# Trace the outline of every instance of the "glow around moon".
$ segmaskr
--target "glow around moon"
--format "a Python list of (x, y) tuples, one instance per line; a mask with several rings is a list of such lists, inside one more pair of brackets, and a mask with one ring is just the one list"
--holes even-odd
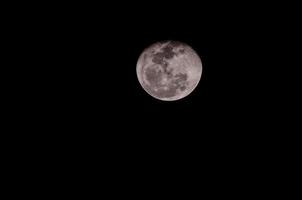
[(200, 80), (202, 72), (202, 64), (200, 59), (196, 52), (188, 45), (180, 42), (172, 41), (166, 41), (164, 42), (159, 42), (152, 45), (145, 49), (141, 54), (138, 60), (136, 70), (138, 79), (143, 89), (154, 98), (166, 101), (171, 101), (178, 100), (187, 96), (196, 88)]

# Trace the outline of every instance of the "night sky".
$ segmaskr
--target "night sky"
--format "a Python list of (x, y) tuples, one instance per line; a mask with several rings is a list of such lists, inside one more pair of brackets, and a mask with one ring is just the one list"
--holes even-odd
[[(27, 178), (21, 178), (26, 186), (28, 180), (34, 180), (32, 173), (40, 177), (36, 183), (49, 190), (61, 189), (75, 195), (77, 187), (85, 187), (96, 191), (99, 195), (108, 190), (111, 196), (117, 193), (127, 197), (127, 193), (142, 191), (146, 196), (169, 186), (175, 189), (189, 187), (183, 199), (195, 199), (187, 196), (196, 193), (198, 197), (205, 197), (203, 189), (213, 198), (220, 195), (225, 199), (227, 192), (243, 191), (247, 194), (253, 194), (256, 186), (265, 190), (273, 183), (278, 183), (282, 163), (289, 163), (279, 158), (288, 158), (291, 153), (285, 153), (286, 145), (285, 135), (289, 135), (291, 126), (283, 123), (292, 116), (288, 105), (293, 105), (289, 93), (292, 85), (299, 85), (288, 75), (295, 74), (288, 68), (290, 59), (284, 57), (291, 50), (286, 44), (297, 44), (281, 31), (288, 31), (290, 22), (283, 19), (283, 4), (278, 9), (277, 2), (268, 5), (244, 2), (193, 2), (170, 3), (147, 1), (134, 2), (124, 1), (105, 5), (101, 1), (93, 3), (75, 2), (41, 5), (25, 3), (29, 10), (19, 3), (12, 8), (20, 7), (20, 15), (7, 15), (6, 19), (16, 17), (14, 24), (10, 22), (12, 40), (3, 38), (11, 43), (10, 48), (17, 52), (9, 59), (14, 78), (4, 84), (15, 87), (10, 92), (12, 106), (3, 105), (10, 110), (5, 119), (13, 119), (7, 135), (13, 138), (11, 145), (3, 150), (4, 154), (14, 152), (10, 159), (18, 163), (12, 165), (17, 170), (7, 175), (26, 174)], [(192, 47), (200, 57), (203, 67), (201, 79), (194, 91), (185, 98), (175, 101), (161, 101), (152, 97), (144, 91), (137, 78), (136, 65), (141, 52), (153, 43), (167, 40), (181, 41)], [(50, 183), (51, 187), (45, 186), (42, 181)], [(40, 189), (30, 186), (34, 192)], [(19, 184), (18, 179), (9, 178)], [(178, 195), (178, 191), (167, 192)], [(145, 182), (153, 184), (150, 188)], [(299, 94), (300, 89), (293, 92)], [(125, 190), (115, 188), (119, 186)]]
[[(33, 124), (37, 133), (31, 138), (39, 144), (56, 149), (58, 157), (69, 151), (68, 156), (78, 160), (77, 155), (82, 155), (82, 159), (93, 160), (103, 156), (112, 162), (148, 163), (150, 159), (159, 162), (174, 163), (178, 160), (196, 168), (206, 165), (206, 170), (216, 169), (228, 162), (243, 163), (252, 157), (266, 157), (272, 143), (282, 136), (270, 131), (278, 122), (278, 116), (282, 110), (280, 106), (282, 83), (282, 73), (280, 50), (282, 42), (276, 38), (275, 31), (281, 21), (271, 17), (266, 17), (267, 9), (264, 5), (255, 11), (256, 7), (241, 5), (241, 9), (229, 3), (214, 5), (207, 4), (195, 5), (178, 4), (168, 5), (161, 4), (133, 6), (129, 4), (109, 7), (96, 3), (96, 5), (62, 5), (53, 9), (41, 9), (39, 15), (33, 15), (31, 19), (24, 19), (24, 26), (20, 29), (24, 34), (22, 38), (24, 50), (31, 56), (24, 56), (24, 61), (31, 63), (31, 70), (25, 70), (33, 78), (27, 78), (32, 86), (20, 85), (24, 90), (22, 105), (26, 111), (19, 118), (29, 119), (32, 123), (24, 123), (25, 127)], [(147, 94), (141, 86), (136, 76), (136, 66), (139, 56), (145, 48), (154, 43), (162, 40), (173, 40), (185, 43), (192, 47), (201, 58), (203, 69), (200, 82), (193, 92), (181, 100), (169, 102), (158, 100)], [(101, 161), (94, 166), (102, 165)], [(276, 63), (276, 57), (280, 58)]]
[[(68, 127), (77, 132), (83, 131), (99, 133), (99, 137), (105, 136), (110, 137), (110, 132), (116, 132), (118, 136), (127, 138), (128, 133), (132, 137), (151, 137), (154, 141), (174, 139), (196, 142), (208, 140), (210, 144), (217, 140), (233, 142), (236, 137), (242, 137), (241, 132), (257, 129), (254, 123), (264, 123), (262, 119), (271, 111), (272, 105), (267, 91), (270, 87), (270, 93), (275, 92), (267, 78), (272, 70), (269, 47), (274, 47), (274, 41), (266, 28), (266, 21), (255, 17), (249, 10), (237, 10), (233, 12), (228, 11), (223, 7), (216, 7), (212, 5), (180, 7), (165, 6), (145, 10), (138, 9), (134, 12), (121, 7), (111, 12), (102, 11), (106, 7), (95, 7), (86, 5), (82, 9), (77, 6), (73, 9), (62, 6), (56, 10), (56, 17), (46, 17), (39, 20), (40, 27), (39, 32), (34, 35), (40, 42), (37, 47), (39, 62), (43, 67), (38, 78), (46, 84), (41, 84), (42, 98), (47, 104), (46, 110), (50, 111), (50, 118), (60, 121), (59, 126)], [(194, 49), (201, 58), (203, 66), (203, 71), (201, 79), (196, 89), (188, 97), (172, 102), (166, 102), (155, 99), (146, 93), (138, 82), (136, 72), (136, 63), (142, 51), (151, 44), (165, 40), (174, 40), (186, 43)], [(157, 11), (157, 15), (150, 15), (153, 9)], [(38, 51), (47, 45), (47, 51)], [(118, 131), (121, 126), (123, 131)], [(256, 117), (251, 120), (252, 115)]]

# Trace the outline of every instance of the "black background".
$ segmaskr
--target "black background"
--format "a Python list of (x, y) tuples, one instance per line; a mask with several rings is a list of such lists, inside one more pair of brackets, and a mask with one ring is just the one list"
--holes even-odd
[[(31, 54), (28, 59), (32, 64), (32, 88), (28, 88), (28, 99), (35, 108), (32, 117), (38, 120), (37, 126), (39, 130), (54, 132), (66, 142), (73, 139), (79, 142), (84, 141), (91, 143), (106, 141), (127, 150), (129, 145), (154, 151), (153, 145), (159, 145), (158, 150), (163, 149), (195, 148), (199, 150), (208, 148), (223, 152), (235, 146), (237, 152), (242, 152), (239, 148), (248, 148), (255, 143), (261, 144), (271, 138), (270, 132), (263, 134), (269, 126), (268, 118), (276, 112), (273, 99), (276, 91), (275, 81), (281, 77), (275, 76), (282, 69), (275, 65), (273, 58), (280, 43), (276, 44), (273, 33), (277, 22), (271, 15), (267, 15), (267, 8), (242, 5), (242, 10), (229, 3), (221, 6), (206, 4), (175, 5), (161, 3), (129, 9), (129, 5), (121, 5), (117, 7), (99, 4), (94, 5), (74, 4), (55, 6), (45, 6), (33, 13), (27, 13), (31, 18), (20, 19), (24, 25), (22, 29), (26, 42), (23, 48)], [(202, 77), (197, 88), (186, 98), (173, 102), (163, 102), (149, 96), (141, 87), (136, 77), (136, 63), (142, 51), (151, 44), (162, 40), (175, 40), (187, 43), (200, 55), (203, 65)], [(255, 16), (253, 9), (258, 9)]]
[[(217, 179), (231, 180), (237, 174), (237, 180), (260, 176), (264, 172), (268, 178), (273, 172), (270, 163), (282, 155), (283, 147), (278, 141), (283, 140), (282, 127), (279, 116), (286, 108), (282, 107), (284, 92), (283, 81), (286, 77), (282, 57), (286, 51), (284, 46), (287, 41), (280, 31), (280, 24), (285, 25), (282, 12), (267, 5), (229, 3), (213, 4), (207, 3), (191, 4), (145, 2), (140, 4), (119, 3), (112, 5), (78, 3), (33, 6), (34, 12), (26, 11), (26, 17), (17, 17), (19, 32), (15, 33), (16, 40), (21, 47), (20, 52), (26, 52), (21, 60), (29, 67), (22, 69), (20, 75), (27, 74), (26, 84), (19, 84), (22, 102), (17, 101), (19, 108), (17, 117), (24, 122), (20, 127), (31, 132), (18, 138), (31, 141), (32, 155), (40, 154), (39, 158), (48, 166), (72, 177), (74, 166), (88, 168), (98, 177), (97, 168), (106, 168), (105, 173), (130, 179), (132, 174), (143, 174), (151, 179), (160, 176), (170, 180), (179, 178), (174, 173), (181, 168), (186, 171), (187, 175), (177, 174), (183, 178), (187, 176), (202, 177), (213, 182)], [(136, 74), (136, 63), (142, 51), (152, 43), (164, 40), (174, 40), (187, 43), (200, 55), (203, 66), (202, 76), (198, 86), (189, 96), (178, 101), (166, 102), (158, 100), (148, 95), (139, 84)]]
[[(29, 21), (29, 33), (35, 42), (32, 49), (37, 58), (33, 72), (36, 78), (40, 79), (41, 85), (37, 84), (42, 94), (39, 98), (46, 104), (41, 106), (41, 113), (49, 112), (49, 118), (61, 121), (60, 126), (67, 127), (76, 132), (85, 131), (119, 132), (122, 137), (128, 134), (139, 137), (147, 134), (154, 135), (168, 139), (173, 135), (185, 138), (190, 135), (198, 141), (204, 136), (211, 137), (211, 131), (220, 134), (222, 138), (226, 137), (225, 131), (237, 138), (237, 132), (246, 131), (240, 128), (256, 129), (274, 105), (270, 100), (275, 93), (274, 81), (280, 78), (271, 74), (282, 70), (273, 63), (276, 45), (272, 33), (274, 29), (274, 21), (264, 18), (266, 10), (258, 10), (258, 18), (248, 9), (225, 9), (232, 5), (226, 5), (219, 7), (213, 5), (181, 7), (161, 4), (160, 8), (150, 8), (145, 10), (119, 9), (107, 8), (112, 12), (105, 12), (106, 8), (101, 5), (84, 5), (62, 6), (45, 14), (33, 24)], [(157, 41), (172, 39), (184, 42), (191, 46), (201, 57), (203, 64), (203, 72), (201, 80), (198, 86), (191, 95), (181, 100), (173, 102), (163, 102), (150, 97), (141, 87), (136, 76), (136, 63), (141, 52), (148, 46)], [(125, 127), (125, 133), (121, 133), (120, 127)], [(149, 14), (153, 11), (156, 9), (156, 15)], [(35, 31), (30, 31), (33, 26)]]

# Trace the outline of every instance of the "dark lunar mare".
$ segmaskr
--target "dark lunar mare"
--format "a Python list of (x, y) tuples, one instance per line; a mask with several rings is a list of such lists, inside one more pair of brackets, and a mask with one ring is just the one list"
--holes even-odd
[(172, 47), (169, 43), (168, 45), (162, 48), (160, 52), (158, 52), (153, 55), (152, 62), (156, 64), (161, 65), (164, 71), (164, 73), (166, 73), (168, 72), (167, 67), (168, 67), (168, 63), (164, 60), (167, 60), (172, 59), (175, 55), (175, 53), (173, 51), (173, 45)]
[(150, 84), (150, 85), (154, 87), (154, 86), (158, 87), (159, 85), (158, 83), (161, 81), (162, 73), (157, 71), (153, 68), (152, 67), (148, 67), (145, 71), (146, 78)]
[(179, 73), (174, 76), (174, 80), (171, 82), (176, 85), (176, 89), (178, 88), (182, 91), (184, 91), (186, 88), (186, 82), (188, 78), (188, 75), (183, 73)]

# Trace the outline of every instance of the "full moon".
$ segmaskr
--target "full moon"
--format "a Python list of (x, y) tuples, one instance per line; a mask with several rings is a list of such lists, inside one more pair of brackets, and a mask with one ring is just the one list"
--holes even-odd
[(184, 43), (176, 41), (166, 41), (153, 44), (144, 50), (141, 54), (137, 62), (136, 70), (138, 79), (141, 86), (148, 94), (157, 99), (165, 101), (175, 101), (183, 98), (190, 94), (197, 86), (200, 80), (202, 72), (202, 65), (201, 60), (195, 51), (191, 47)]

